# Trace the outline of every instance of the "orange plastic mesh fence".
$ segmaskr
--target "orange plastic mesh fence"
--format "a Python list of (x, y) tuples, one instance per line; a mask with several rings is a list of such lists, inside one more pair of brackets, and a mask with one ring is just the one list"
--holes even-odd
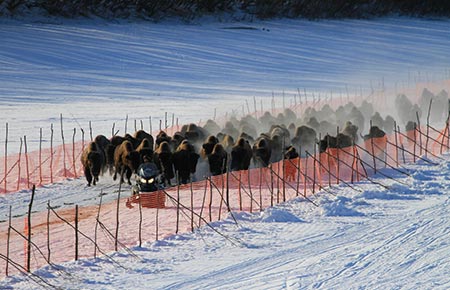
[[(254, 168), (249, 170), (232, 172), (190, 184), (172, 187), (156, 193), (145, 193), (140, 196), (133, 196), (98, 206), (79, 207), (79, 231), (78, 258), (93, 257), (116, 250), (115, 237), (117, 218), (119, 216), (118, 247), (137, 245), (140, 236), (141, 241), (150, 241), (163, 238), (176, 233), (188, 232), (207, 223), (222, 219), (236, 211), (258, 211), (278, 203), (298, 197), (307, 197), (319, 190), (335, 184), (355, 182), (373, 174), (377, 170), (388, 167), (397, 167), (401, 164), (414, 161), (419, 157), (418, 143), (406, 137), (415, 135), (409, 131), (405, 136), (394, 135), (365, 141), (364, 144), (342, 149), (329, 149), (325, 152), (304, 158), (280, 161), (265, 168)], [(47, 212), (33, 213), (31, 217), (32, 235), (31, 268), (35, 269), (49, 263), (58, 263), (75, 259), (75, 208), (55, 211), (59, 216), (52, 212), (47, 217)], [(19, 233), (26, 234), (26, 220), (22, 218), (12, 218), (12, 227), (18, 232), (12, 231), (9, 238), (9, 259), (21, 265), (26, 266), (26, 240)], [(442, 150), (448, 150), (449, 131), (445, 128), (438, 132), (430, 131), (427, 151), (423, 148), (423, 154), (440, 154)], [(2, 254), (6, 256), (8, 223), (3, 221), (0, 225), (0, 247)], [(73, 172), (68, 161), (71, 151), (66, 150), (66, 173)], [(0, 269), (6, 269), (6, 261), (0, 260)], [(15, 268), (10, 266), (8, 275), (16, 272)], [(63, 176), (63, 172), (59, 172), (57, 176)], [(7, 274), (3, 270), (0, 275)], [(33, 178), (38, 175), (33, 173)]]

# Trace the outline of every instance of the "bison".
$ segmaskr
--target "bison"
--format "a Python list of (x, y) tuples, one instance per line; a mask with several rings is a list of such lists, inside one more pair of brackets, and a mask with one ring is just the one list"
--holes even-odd
[(133, 136), (137, 141), (138, 145), (139, 144), (146, 138), (149, 142), (148, 147), (150, 147), (153, 151), (154, 145), (154, 139), (152, 135), (143, 130), (139, 130), (135, 132)]
[(151, 143), (148, 138), (144, 138), (136, 149), (140, 156), (140, 163), (142, 163), (144, 162), (144, 158), (148, 158), (146, 159), (151, 160), (153, 159), (153, 154), (154, 154)]
[(200, 156), (195, 152), (194, 145), (190, 144), (188, 140), (184, 140), (173, 154), (173, 161), (174, 167), (177, 173), (178, 173), (179, 181), (184, 184), (188, 183), (190, 178), (190, 174), (196, 173), (196, 167)]
[(91, 184), (95, 185), (101, 172), (104, 162), (104, 156), (102, 152), (98, 148), (96, 142), (90, 142), (83, 152), (81, 156), (81, 160), (88, 185), (89, 187)]
[(239, 138), (234, 146), (232, 147), (231, 152), (231, 171), (242, 170), (246, 170), (249, 168), (253, 154), (252, 148), (251, 147), (247, 140), (243, 138)]
[(216, 145), (215, 143), (213, 150), (209, 156), (208, 154), (208, 161), (211, 174), (212, 175), (218, 175), (222, 174), (226, 172), (227, 168), (228, 153), (224, 150), (223, 146), (219, 143), (217, 143)]
[(272, 151), (271, 145), (270, 143), (270, 139), (269, 139), (262, 136), (258, 138), (253, 146), (253, 156), (255, 165), (260, 166), (267, 167), (270, 162)]
[(115, 149), (114, 156), (114, 160), (115, 172), (112, 180), (116, 180), (118, 172), (120, 175), (120, 182), (123, 183), (124, 181), (123, 175), (125, 172), (128, 182), (128, 184), (131, 185), (131, 177), (132, 173), (136, 171), (139, 166), (140, 162), (140, 156), (138, 152), (134, 150), (132, 143), (130, 141), (126, 140)]
[(159, 145), (157, 149), (155, 150), (154, 155), (154, 162), (157, 166), (160, 172), (162, 172), (165, 185), (171, 185), (171, 179), (174, 178), (173, 163), (173, 156), (169, 143), (166, 141), (162, 141)]
[(387, 134), (384, 131), (377, 126), (372, 126), (369, 131), (369, 134), (362, 136), (362, 137), (364, 141), (368, 140), (372, 138), (378, 138), (383, 137)]
[(200, 155), (205, 159), (211, 154), (213, 150), (215, 145), (220, 142), (219, 141), (218, 138), (212, 135), (207, 138), (206, 142), (202, 144), (202, 147)]

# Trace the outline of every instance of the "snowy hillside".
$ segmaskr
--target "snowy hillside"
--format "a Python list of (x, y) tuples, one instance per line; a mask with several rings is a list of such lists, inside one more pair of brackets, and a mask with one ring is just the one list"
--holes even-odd
[[(124, 23), (67, 21), (56, 23), (1, 21), (0, 29), (0, 123), (9, 125), (9, 154), (19, 151), (19, 137), (28, 136), (30, 150), (36, 150), (39, 144), (39, 129), (43, 127), (45, 144), (49, 144), (50, 124), (58, 126), (60, 113), (63, 117), (67, 137), (74, 128), (87, 130), (91, 120), (94, 134), (110, 135), (113, 123), (123, 135), (125, 118), (129, 117), (128, 132), (133, 130), (133, 120), (142, 121), (147, 131), (151, 115), (152, 128), (156, 131), (166, 112), (174, 115), (182, 124), (231, 114), (240, 115), (247, 110), (246, 99), (251, 105), (254, 97), (267, 110), (274, 95), (277, 108), (298, 101), (300, 94), (310, 99), (319, 97), (369, 96), (372, 90), (388, 89), (383, 97), (390, 102), (396, 93), (422, 82), (437, 82), (450, 78), (449, 21), (400, 18), (369, 20), (318, 21), (280, 20), (245, 23), (203, 23), (192, 25), (176, 23)], [(112, 253), (115, 263), (105, 258), (95, 260), (89, 259), (58, 265), (57, 269), (46, 267), (34, 272), (42, 278), (16, 276), (0, 281), (0, 289), (35, 289), (55, 286), (66, 289), (306, 289), (314, 288), (371, 289), (449, 289), (448, 196), (449, 191), (450, 155), (445, 155), (443, 160), (435, 158), (436, 166), (424, 161), (407, 167), (410, 177), (386, 170), (396, 180), (377, 178), (387, 188), (366, 182), (357, 185), (356, 190), (342, 186), (318, 193), (313, 198), (318, 207), (302, 199), (296, 199), (257, 214), (233, 213), (238, 223), (231, 217), (213, 224), (222, 236), (205, 226), (191, 234), (178, 235), (125, 252)], [(86, 188), (84, 179), (70, 180), (41, 188), (35, 202), (35, 210), (43, 211), (49, 198), (59, 207), (96, 204), (102, 188), (111, 186), (112, 180), (104, 178), (97, 187)], [(10, 204), (15, 214), (25, 215), (30, 196), (29, 190), (0, 196), (0, 222), (6, 222)], [(392, 113), (392, 107), (379, 108), (382, 114)], [(0, 125), (0, 136), (5, 136), (5, 127)], [(4, 143), (0, 143), (0, 155), (4, 154)], [(106, 201), (115, 199), (112, 194), (104, 197)]]
[[(446, 155), (436, 166), (423, 161), (406, 167), (410, 177), (393, 172), (383, 171), (394, 176), (397, 181), (377, 177), (376, 181), (390, 188), (389, 189), (366, 182), (358, 184), (355, 191), (347, 187), (333, 187), (331, 193), (323, 192), (317, 193), (313, 198), (318, 207), (302, 199), (294, 200), (254, 214), (234, 213), (237, 223), (230, 217), (213, 225), (222, 235), (206, 227), (189, 234), (178, 235), (139, 247), (132, 248), (133, 253), (120, 252), (112, 255), (115, 263), (108, 259), (89, 259), (59, 265), (56, 270), (48, 266), (35, 272), (48, 284), (66, 289), (313, 289), (446, 289), (450, 286), (448, 278), (450, 262), (448, 237), (450, 226), (449, 198), (450, 186), (450, 156)], [(36, 289), (38, 285), (50, 287), (42, 281), (33, 282), (28, 278), (15, 276), (0, 282), (0, 287), (19, 289)]]

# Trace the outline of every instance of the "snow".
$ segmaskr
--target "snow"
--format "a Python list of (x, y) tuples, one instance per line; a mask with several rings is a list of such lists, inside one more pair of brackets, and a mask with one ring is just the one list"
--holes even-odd
[[(0, 26), (0, 123), (8, 122), (10, 142), (7, 153), (18, 152), (19, 137), (27, 135), (31, 148), (37, 149), (40, 127), (48, 133), (51, 122), (56, 126), (62, 113), (68, 135), (73, 128), (87, 128), (91, 120), (95, 134), (108, 135), (114, 122), (123, 134), (125, 118), (143, 120), (147, 130), (152, 116), (154, 130), (167, 112), (174, 113), (181, 123), (210, 119), (217, 108), (217, 116), (234, 113), (240, 115), (246, 100), (261, 99), (266, 109), (274, 91), (278, 107), (282, 104), (282, 91), (290, 101), (298, 89), (317, 94), (344, 94), (347, 88), (368, 95), (372, 86), (384, 85), (393, 89), (414, 86), (416, 82), (435, 81), (448, 78), (450, 21), (446, 20), (427, 20), (404, 18), (385, 18), (374, 20), (333, 20), (325, 21), (279, 20), (244, 23), (225, 23), (209, 22), (190, 25), (175, 23), (112, 23), (96, 21), (52, 23), (3, 21)], [(401, 289), (449, 289), (449, 230), (450, 154), (433, 160), (435, 165), (425, 161), (404, 165), (409, 175), (387, 170), (383, 172), (396, 180), (377, 175), (373, 178), (383, 186), (364, 181), (352, 188), (342, 185), (315, 194), (311, 198), (317, 206), (302, 198), (293, 199), (258, 213), (237, 213), (213, 224), (215, 231), (205, 225), (191, 233), (185, 233), (130, 248), (132, 252), (121, 251), (110, 254), (115, 262), (108, 258), (86, 259), (37, 269), (33, 272), (52, 285), (66, 289), (327, 289)], [(60, 207), (97, 204), (102, 189), (117, 189), (111, 180), (104, 178), (97, 187), (87, 189), (83, 179), (70, 180), (41, 188), (35, 201), (34, 210), (45, 211), (47, 200)], [(26, 214), (30, 191), (21, 192), (0, 196), (0, 221), (6, 222), (10, 204), (16, 215)], [(17, 275), (0, 280), (0, 289), (33, 289), (46, 287), (43, 281), (32, 282), (32, 277)], [(115, 200), (116, 194), (105, 194), (104, 201)], [(228, 29), (246, 25), (256, 29)], [(0, 136), (5, 136), (5, 128), (0, 128)]]

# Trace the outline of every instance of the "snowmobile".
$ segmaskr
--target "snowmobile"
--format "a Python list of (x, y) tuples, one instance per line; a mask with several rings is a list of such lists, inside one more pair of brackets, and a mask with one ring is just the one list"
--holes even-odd
[(136, 176), (136, 185), (132, 189), (133, 196), (136, 201), (141, 200), (141, 204), (143, 207), (156, 208), (165, 208), (165, 193), (160, 190), (164, 188), (163, 177), (155, 164), (151, 162), (146, 162), (148, 163), (144, 163), (138, 168)]

